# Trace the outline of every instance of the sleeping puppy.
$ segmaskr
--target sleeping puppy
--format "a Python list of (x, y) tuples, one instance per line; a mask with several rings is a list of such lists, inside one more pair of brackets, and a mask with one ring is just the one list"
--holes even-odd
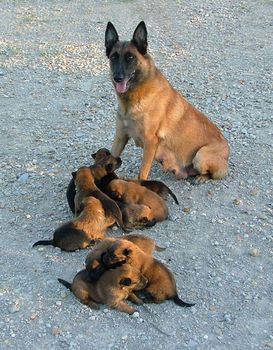
[[(114, 243), (119, 240), (124, 240), (129, 241), (133, 243), (139, 247), (142, 251), (149, 255), (150, 255), (155, 251), (162, 251), (166, 248), (162, 248), (156, 245), (156, 242), (152, 239), (146, 236), (138, 234), (128, 234), (130, 235), (125, 235), (117, 237), (108, 237), (102, 241), (96, 244), (93, 248), (88, 254), (85, 261), (86, 268), (89, 272), (89, 276), (92, 281), (97, 281), (100, 277), (109, 267), (105, 267), (102, 261), (102, 257)], [(114, 268), (123, 264), (126, 261), (120, 261), (112, 266)]]
[(83, 201), (83, 211), (81, 211), (80, 215), (69, 222), (62, 225), (55, 231), (52, 240), (42, 240), (37, 242), (32, 246), (43, 245), (52, 245), (66, 251), (74, 251), (78, 249), (83, 249), (89, 246), (93, 242), (104, 238), (107, 228), (111, 226), (115, 223), (115, 218), (112, 216), (106, 215), (101, 201), (94, 197), (88, 196)]
[(108, 186), (108, 195), (112, 198), (123, 202), (126, 204), (131, 204), (144, 205), (148, 207), (147, 213), (147, 217), (149, 221), (155, 220), (157, 221), (161, 221), (165, 220), (168, 216), (168, 210), (167, 206), (165, 202), (162, 198), (152, 191), (136, 183), (132, 182), (125, 181), (120, 179), (115, 179), (110, 182)]
[(148, 279), (148, 283), (144, 291), (148, 296), (148, 300), (157, 303), (161, 303), (168, 299), (172, 299), (177, 304), (184, 307), (189, 307), (194, 305), (183, 301), (178, 297), (175, 279), (173, 275), (165, 265), (150, 255), (146, 253), (133, 243), (126, 240), (117, 240), (102, 254), (101, 259), (105, 268), (110, 268), (113, 266), (117, 266), (121, 264), (129, 264), (138, 270)]
[[(76, 297), (80, 300), (80, 302), (94, 309), (99, 309), (99, 304), (106, 304), (111, 308), (125, 313), (132, 314), (136, 311), (132, 306), (128, 305), (125, 301), (133, 291), (142, 290), (147, 284), (147, 279), (136, 269), (130, 265), (126, 264), (116, 268), (107, 270), (98, 281), (94, 282), (90, 281), (87, 270), (82, 270), (74, 277), (72, 284), (61, 279), (57, 280), (73, 292)], [(132, 298), (137, 304), (138, 302), (138, 298)], [(141, 303), (140, 299), (139, 303)]]

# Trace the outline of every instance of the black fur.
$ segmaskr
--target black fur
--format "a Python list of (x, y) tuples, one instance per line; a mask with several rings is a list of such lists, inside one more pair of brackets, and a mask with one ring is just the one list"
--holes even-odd
[(54, 247), (54, 241), (52, 240), (42, 240), (38, 241), (31, 246), (34, 247), (40, 245), (53, 245)]
[(109, 59), (109, 56), (113, 47), (115, 44), (119, 39), (117, 32), (115, 28), (111, 22), (108, 22), (105, 34), (105, 41), (106, 55)]
[(71, 291), (72, 289), (72, 284), (62, 279), (58, 278), (58, 281)]
[(148, 44), (147, 39), (147, 30), (144, 21), (141, 21), (136, 28), (134, 32), (133, 37), (131, 41), (136, 47), (141, 54), (144, 55), (147, 53), (147, 48)]
[(182, 307), (191, 307), (195, 305), (194, 303), (187, 303), (180, 299), (177, 294), (176, 294), (173, 299), (174, 302), (178, 305)]
[(163, 182), (155, 180), (140, 180), (140, 184), (150, 190), (156, 193), (163, 198), (166, 199), (166, 194), (170, 194), (174, 200), (177, 205), (179, 205), (179, 203), (176, 196), (167, 185), (166, 186)]

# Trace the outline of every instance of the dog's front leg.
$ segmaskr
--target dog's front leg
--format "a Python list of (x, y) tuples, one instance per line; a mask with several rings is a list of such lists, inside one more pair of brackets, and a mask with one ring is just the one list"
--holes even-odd
[(155, 135), (152, 136), (150, 134), (149, 137), (145, 137), (144, 146), (144, 150), (142, 163), (139, 176), (139, 179), (144, 180), (148, 178), (152, 165), (153, 160), (154, 160), (159, 141), (158, 137)]
[(129, 139), (129, 137), (124, 128), (122, 122), (118, 117), (116, 127), (116, 131), (112, 147), (111, 152), (111, 154), (115, 157), (119, 157), (123, 150)]

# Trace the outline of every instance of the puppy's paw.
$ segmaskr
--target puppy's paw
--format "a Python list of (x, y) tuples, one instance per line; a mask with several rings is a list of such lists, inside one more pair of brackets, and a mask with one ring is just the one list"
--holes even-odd
[(201, 184), (211, 179), (210, 175), (206, 174), (204, 175), (200, 175), (196, 176), (195, 180), (195, 184)]

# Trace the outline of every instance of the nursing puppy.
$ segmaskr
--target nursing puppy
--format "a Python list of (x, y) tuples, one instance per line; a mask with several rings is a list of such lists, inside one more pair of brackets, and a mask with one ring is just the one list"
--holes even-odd
[(40, 245), (52, 245), (66, 251), (74, 251), (78, 249), (83, 249), (87, 247), (93, 242), (104, 238), (108, 227), (112, 226), (115, 222), (114, 216), (106, 216), (103, 206), (101, 201), (93, 197), (86, 197), (83, 201), (83, 209), (77, 218), (75, 218), (69, 222), (64, 224), (55, 230), (52, 240), (42, 240), (33, 244), (33, 247)]
[(165, 265), (150, 255), (145, 253), (137, 246), (131, 242), (124, 240), (117, 240), (101, 255), (102, 262), (105, 267), (109, 267), (122, 264), (129, 264), (138, 270), (148, 279), (148, 283), (144, 291), (148, 296), (148, 300), (157, 303), (161, 303), (171, 298), (178, 306), (188, 307), (195, 305), (193, 304), (186, 303), (178, 297), (175, 280), (173, 275)]
[[(166, 200), (167, 200), (168, 195), (171, 195), (174, 200), (176, 204), (179, 204), (176, 195), (172, 192), (170, 188), (162, 182), (157, 180), (140, 180), (134, 179), (122, 178), (123, 180), (131, 182), (137, 183), (156, 193), (161, 197)], [(100, 189), (106, 192), (107, 192), (107, 187), (110, 182), (114, 179), (118, 179), (118, 176), (113, 172), (100, 179), (102, 180), (97, 184)], [(109, 150), (105, 148), (103, 148), (92, 154), (92, 157), (95, 161), (95, 163), (103, 159), (111, 154)]]
[[(102, 160), (100, 165), (88, 167), (81, 167), (77, 172), (73, 173), (74, 180), (76, 188), (76, 194), (74, 198), (75, 206), (75, 213), (77, 217), (83, 208), (83, 199), (89, 196), (95, 197), (100, 200), (104, 209), (106, 217), (115, 218), (115, 222), (121, 227), (125, 229), (123, 224), (122, 215), (120, 209), (116, 203), (99, 189), (96, 185), (95, 182), (96, 179), (100, 179), (101, 176), (105, 176), (108, 170), (110, 173), (114, 169), (112, 164), (107, 164), (107, 161)], [(100, 166), (106, 164), (108, 165), (106, 167)], [(109, 166), (111, 168), (106, 168)]]
[[(87, 270), (83, 270), (78, 273), (73, 280), (72, 284), (62, 279), (58, 279), (60, 283), (61, 283), (73, 292), (76, 297), (80, 300), (80, 302), (94, 309), (99, 309), (99, 304), (105, 304), (111, 308), (125, 313), (132, 314), (136, 311), (132, 306), (128, 305), (125, 301), (133, 291), (141, 290), (147, 285), (147, 280), (137, 269), (127, 264), (116, 268), (108, 270), (102, 275), (98, 281), (94, 282), (90, 281)], [(136, 299), (137, 304), (138, 299)]]
[(219, 129), (202, 113), (194, 107), (178, 92), (174, 89), (163, 75), (156, 67), (151, 57), (147, 52), (147, 28), (142, 20), (135, 30), (131, 41), (120, 41), (118, 34), (112, 23), (108, 22), (105, 34), (105, 41), (106, 55), (110, 61), (111, 79), (115, 88), (119, 104), (116, 123), (116, 131), (111, 153), (115, 157), (119, 156), (130, 138), (134, 139), (136, 145), (143, 148), (143, 158), (139, 175), (139, 179), (147, 179), (154, 159), (160, 162), (166, 170), (173, 172), (177, 179), (184, 179), (190, 176), (197, 176), (197, 182), (202, 182), (211, 179), (221, 179), (227, 175), (228, 171), (229, 145)]
[(168, 209), (165, 201), (159, 196), (155, 193), (144, 187), (136, 183), (125, 181), (120, 179), (112, 180), (108, 186), (108, 193), (110, 197), (116, 200), (121, 201), (127, 204), (132, 205), (130, 204), (145, 205), (147, 208), (146, 213), (149, 221), (153, 220), (160, 221), (165, 220), (168, 216)]
[[(86, 268), (89, 272), (89, 276), (92, 281), (96, 281), (109, 267), (109, 266), (106, 267), (103, 262), (102, 259), (103, 256), (114, 243), (119, 240), (125, 240), (131, 242), (137, 246), (144, 252), (150, 256), (154, 251), (162, 251), (166, 248), (162, 248), (156, 245), (156, 242), (152, 239), (146, 236), (138, 234), (128, 234), (130, 235), (125, 235), (117, 237), (109, 237), (98, 243), (93, 248), (88, 254), (85, 261)], [(112, 266), (112, 268), (122, 265), (126, 261), (120, 261)]]

